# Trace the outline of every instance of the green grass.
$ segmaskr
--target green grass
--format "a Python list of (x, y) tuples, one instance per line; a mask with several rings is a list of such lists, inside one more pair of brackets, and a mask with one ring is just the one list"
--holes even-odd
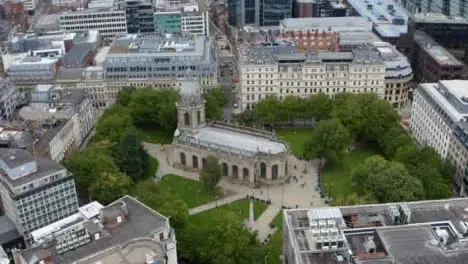
[(137, 131), (137, 135), (141, 141), (142, 141), (155, 144), (170, 144), (172, 141), (172, 137), (173, 137), (172, 133), (170, 133), (163, 131), (152, 129), (146, 129), (138, 128)]
[(271, 222), (270, 224), (274, 225), (277, 228), (281, 228), (282, 226), (283, 217), (283, 213), (284, 212), (280, 211)]
[(333, 164), (326, 165), (322, 172), (322, 180), (323, 188), (329, 192), (330, 192), (335, 202), (339, 202), (341, 200), (345, 198), (353, 192), (352, 183), (352, 178), (351, 173), (354, 167), (360, 164), (367, 158), (374, 155), (379, 154), (374, 150), (366, 148), (362, 149), (357, 149), (347, 153), (345, 153), (341, 159)]
[(288, 143), (292, 149), (293, 154), (297, 157), (301, 157), (304, 151), (304, 146), (305, 142), (309, 139), (313, 129), (311, 128), (306, 128), (304, 129), (279, 129), (275, 131), (280, 138)]
[(149, 157), (150, 164), (150, 168), (148, 177), (154, 177), (158, 169), (159, 163), (157, 159), (150, 155), (148, 155)]
[[(236, 214), (242, 221), (249, 218), (249, 200), (245, 199), (241, 199), (243, 200), (238, 200), (226, 205), (211, 209), (189, 217), (189, 221), (197, 225), (203, 226), (214, 225), (214, 220), (217, 216), (225, 214), (230, 212)], [(267, 205), (258, 201), (254, 201), (254, 219), (257, 219), (263, 212), (267, 207)]]
[(212, 193), (204, 188), (201, 182), (185, 178), (180, 176), (170, 174), (162, 177), (161, 182), (159, 183), (161, 187), (169, 191), (180, 199), (186, 203), (189, 208), (193, 208), (214, 201)]
[(281, 229), (278, 229), (273, 235), (271, 239), (265, 246), (265, 255), (267, 259), (267, 263), (270, 264), (281, 264), (281, 256), (283, 253), (283, 233)]

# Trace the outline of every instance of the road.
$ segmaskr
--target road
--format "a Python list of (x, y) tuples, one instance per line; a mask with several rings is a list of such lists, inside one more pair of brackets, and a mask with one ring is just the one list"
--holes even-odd
[(229, 101), (227, 106), (224, 110), (223, 116), (223, 120), (228, 121), (230, 121), (234, 108), (234, 103), (236, 100), (236, 94), (233, 93), (233, 89), (235, 92), (235, 85), (232, 81), (233, 76), (232, 76), (230, 67), (228, 66), (226, 67), (222, 67), (219, 82), (228, 96)]

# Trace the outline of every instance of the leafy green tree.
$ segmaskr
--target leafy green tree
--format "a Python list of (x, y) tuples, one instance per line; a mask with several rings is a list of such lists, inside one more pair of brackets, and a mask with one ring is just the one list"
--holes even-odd
[(200, 179), (206, 189), (213, 191), (214, 191), (221, 178), (221, 167), (218, 160), (215, 156), (209, 155), (206, 159), (206, 163), (200, 174)]
[(197, 226), (191, 225), (179, 235), (178, 239), (180, 243), (180, 251), (182, 256), (195, 263), (218, 264), (249, 264), (262, 263), (263, 252), (257, 243), (256, 233), (251, 233), (242, 223), (238, 216), (232, 213), (220, 215), (215, 219), (215, 224), (208, 226)]
[(133, 182), (137, 182), (141, 179), (145, 178), (148, 174), (150, 167), (149, 155), (144, 149), (134, 129), (132, 129), (127, 131), (118, 145), (114, 156), (115, 164), (119, 167), (120, 171), (129, 175)]
[(414, 144), (412, 139), (404, 129), (397, 123), (392, 126), (386, 131), (378, 137), (377, 141), (384, 155), (389, 158), (393, 158), (396, 154), (398, 149), (403, 146), (409, 146)]
[(368, 195), (381, 203), (387, 202), (410, 201), (420, 199), (424, 197), (424, 192), (422, 184), (420, 180), (410, 175), (403, 164), (396, 162), (389, 162), (382, 157), (377, 155), (368, 158), (364, 162), (355, 168), (352, 172), (353, 181), (358, 184), (358, 193), (362, 196)]
[(314, 118), (318, 120), (328, 119), (330, 118), (333, 111), (333, 100), (327, 95), (323, 93), (319, 93), (319, 94), (308, 97), (305, 101), (305, 104), (307, 108), (307, 112), (306, 112), (310, 118)]
[(365, 93), (359, 94), (350, 94), (346, 93), (337, 95), (335, 101), (333, 113), (333, 116), (339, 119), (343, 125), (347, 127), (353, 135), (360, 139), (371, 140), (376, 140), (398, 121), (398, 117), (392, 107), (387, 101), (380, 99), (377, 95)]
[(430, 147), (419, 148), (414, 145), (410, 145), (399, 149), (396, 154), (395, 160), (404, 164), (411, 175), (419, 179), (423, 184), (425, 191), (426, 199), (438, 199), (449, 198), (451, 195), (451, 179), (453, 172), (450, 165), (446, 162), (441, 160), (440, 156)]
[(65, 167), (71, 172), (73, 173), (78, 192), (82, 198), (90, 198), (90, 189), (101, 176), (104, 173), (118, 173), (119, 169), (115, 164), (111, 156), (95, 147), (88, 147), (83, 150), (78, 152), (74, 152), (70, 158), (64, 162)]
[(186, 203), (168, 192), (162, 189), (156, 184), (151, 180), (146, 180), (137, 183), (133, 191), (133, 195), (139, 200), (146, 205), (164, 215), (169, 217), (170, 219), (171, 226), (177, 230), (183, 229), (186, 225), (188, 221), (188, 208)]
[(122, 106), (128, 106), (129, 102), (130, 104), (132, 94), (136, 89), (133, 87), (126, 87), (120, 91), (119, 92), (116, 99), (116, 104)]
[(97, 124), (95, 138), (97, 140), (108, 140), (112, 142), (118, 142), (121, 138), (125, 131), (133, 127), (133, 119), (127, 109), (119, 105), (115, 105), (106, 111), (102, 117), (99, 120)]
[(267, 98), (258, 102), (255, 107), (254, 114), (254, 118), (258, 123), (271, 126), (280, 121), (278, 117), (278, 110), (281, 103), (276, 97), (267, 97)]
[(158, 109), (158, 105), (161, 101), (163, 99), (159, 97), (158, 91), (154, 90), (150, 87), (144, 88), (138, 88), (131, 94), (131, 98), (129, 103), (128, 108), (132, 116), (137, 127), (159, 127)]
[(222, 88), (214, 88), (216, 89), (212, 89), (207, 92), (203, 94), (203, 96), (205, 100), (205, 111), (206, 117), (207, 119), (218, 120), (222, 119), (224, 109), (227, 105), (229, 101), (228, 95), (226, 93)]
[(127, 194), (128, 194), (132, 184), (132, 180), (127, 176), (118, 172), (103, 172), (94, 182), (89, 189), (90, 196), (93, 200), (97, 200), (103, 204), (107, 204)]
[(324, 158), (329, 161), (333, 161), (337, 159), (340, 155), (349, 145), (352, 141), (349, 131), (341, 124), (339, 120), (335, 119), (325, 120), (319, 121), (312, 132), (311, 137), (305, 144), (304, 148), (305, 156), (310, 159), (317, 158)]

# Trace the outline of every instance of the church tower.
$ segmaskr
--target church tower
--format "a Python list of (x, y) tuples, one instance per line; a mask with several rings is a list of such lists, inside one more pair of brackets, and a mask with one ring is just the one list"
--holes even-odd
[(199, 128), (205, 125), (205, 101), (202, 96), (197, 82), (190, 78), (182, 83), (182, 86), (180, 92), (180, 98), (176, 104), (178, 117), (178, 131), (184, 134), (187, 133), (193, 135), (199, 133)]

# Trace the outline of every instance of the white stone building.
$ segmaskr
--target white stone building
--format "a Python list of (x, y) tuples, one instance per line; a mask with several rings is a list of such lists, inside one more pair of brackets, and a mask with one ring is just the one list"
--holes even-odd
[(325, 52), (321, 53), (309, 52), (298, 52), (294, 47), (280, 46), (259, 46), (255, 45), (240, 51), (241, 55), (239, 59), (240, 105), (242, 111), (252, 109), (258, 101), (269, 96), (275, 96), (281, 100), (291, 95), (305, 97), (320, 93), (324, 93), (332, 97), (336, 94), (344, 92), (358, 93), (365, 92), (375, 93), (383, 99), (385, 92), (385, 65), (377, 51), (366, 48), (358, 49), (351, 52)]
[(251, 185), (275, 183), (280, 183), (284, 181), (288, 174), (289, 167), (288, 162), (290, 155), (289, 147), (284, 143), (278, 140), (273, 133), (262, 130), (229, 125), (222, 123), (206, 123), (205, 118), (205, 103), (201, 96), (198, 86), (195, 81), (184, 81), (181, 90), (181, 99), (177, 102), (178, 120), (178, 127), (174, 134), (173, 143), (170, 147), (168, 161), (172, 166), (197, 171), (201, 170), (205, 165), (206, 156), (213, 155), (217, 157), (222, 167), (222, 175), (234, 181), (247, 183)]
[(113, 8), (96, 8), (94, 9), (88, 9), (79, 11), (62, 13), (59, 17), (59, 22), (60, 28), (68, 31), (77, 32), (92, 30), (97, 30), (105, 41), (110, 41), (118, 35), (127, 33), (127, 26), (125, 10), (117, 10)]
[(415, 91), (409, 128), (414, 137), (420, 145), (433, 147), (442, 158), (446, 159), (452, 163), (456, 169), (456, 173), (454, 177), (454, 184), (460, 195), (466, 195), (468, 188), (468, 178), (465, 174), (468, 163), (468, 88), (468, 81), (458, 80), (450, 80), (437, 83), (429, 83), (421, 84)]
[(210, 31), (209, 22), (209, 12), (183, 12), (181, 16), (181, 28), (182, 32), (185, 32), (191, 35), (198, 36), (209, 36), (209, 29)]

